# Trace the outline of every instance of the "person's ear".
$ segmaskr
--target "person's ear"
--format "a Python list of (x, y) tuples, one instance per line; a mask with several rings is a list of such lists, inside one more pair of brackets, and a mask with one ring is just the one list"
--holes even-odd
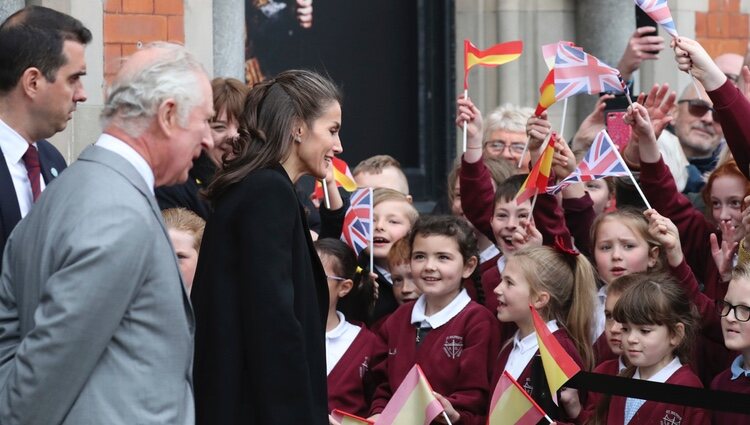
[(31, 98), (35, 97), (38, 92), (41, 88), (39, 86), (43, 79), (46, 80), (43, 74), (38, 68), (34, 67), (30, 67), (25, 70), (22, 74), (20, 79), (18, 83), (22, 86), (24, 92), (27, 96)]
[(340, 282), (338, 290), (338, 298), (342, 298), (345, 296), (352, 290), (353, 286), (353, 282), (350, 278)]
[(532, 296), (532, 304), (536, 310), (540, 310), (548, 305), (550, 298), (550, 294), (546, 291), (542, 291)]
[(656, 246), (655, 246), (649, 249), (647, 266), (650, 268), (655, 266), (657, 263), (660, 253), (660, 248)]
[(676, 323), (675, 330), (670, 337), (669, 341), (671, 346), (675, 347), (679, 346), (685, 336), (685, 327), (683, 323)]
[(167, 136), (171, 136), (173, 132), (178, 126), (178, 114), (176, 101), (169, 97), (160, 103), (157, 109), (157, 123), (162, 132)]
[(478, 260), (476, 256), (473, 256), (464, 262), (464, 266), (462, 276), (463, 278), (467, 278), (471, 276), (478, 263)]

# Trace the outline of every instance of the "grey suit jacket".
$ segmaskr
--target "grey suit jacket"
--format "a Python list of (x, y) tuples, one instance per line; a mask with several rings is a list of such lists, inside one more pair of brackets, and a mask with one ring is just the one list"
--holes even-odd
[(118, 154), (91, 145), (42, 195), (28, 216), (18, 224), (7, 242), (0, 281), (0, 425), (102, 424), (194, 424), (194, 410), (192, 386), (193, 314), (156, 201), (136, 169)]

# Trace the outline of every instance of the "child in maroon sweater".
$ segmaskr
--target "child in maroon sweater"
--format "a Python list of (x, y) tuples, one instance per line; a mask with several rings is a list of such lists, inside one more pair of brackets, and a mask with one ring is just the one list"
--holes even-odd
[(379, 329), (379, 351), (387, 357), (373, 369), (377, 385), (370, 411), (371, 416), (379, 415), (414, 364), (419, 364), (453, 423), (484, 425), (489, 397), (489, 369), (496, 356), (499, 340), (497, 322), (485, 308), (471, 300), (462, 286), (462, 280), (471, 275), (477, 264), (477, 244), (471, 228), (463, 219), (451, 216), (426, 216), (418, 220), (411, 232), (411, 271), (422, 294), (416, 302), (404, 304), (391, 315)]
[(326, 353), (328, 397), (328, 406), (329, 412), (336, 409), (359, 416), (367, 414), (372, 394), (373, 388), (369, 366), (374, 361), (373, 348), (378, 338), (363, 325), (347, 322), (343, 314), (336, 310), (337, 302), (348, 295), (356, 280), (358, 285), (372, 286), (372, 280), (357, 267), (356, 258), (353, 251), (341, 240), (325, 238), (315, 242), (315, 246), (327, 276), (329, 292), (329, 305), (326, 329)]
[[(583, 369), (590, 370), (593, 364), (593, 356), (591, 344), (591, 328), (593, 319), (595, 288), (595, 281), (593, 268), (585, 256), (559, 248), (541, 247), (527, 247), (516, 252), (509, 257), (500, 283), (495, 290), (499, 302), (498, 317), (502, 322), (514, 322), (519, 329), (512, 338), (502, 349), (495, 367), (492, 383), (494, 387), (503, 371), (507, 371), (543, 406), (548, 405), (549, 395), (537, 397), (542, 389), (533, 377), (533, 360), (538, 350), (536, 334), (529, 305), (533, 306), (547, 322), (547, 326), (563, 347)], [(575, 389), (564, 389), (560, 395), (562, 412), (546, 411), (554, 419), (575, 419), (580, 413), (582, 399)]]

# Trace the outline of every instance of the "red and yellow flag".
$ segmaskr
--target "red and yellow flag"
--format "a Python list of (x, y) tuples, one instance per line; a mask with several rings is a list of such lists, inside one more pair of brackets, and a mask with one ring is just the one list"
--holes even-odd
[(530, 305), (534, 325), (538, 341), (539, 349), (543, 366), (553, 400), (557, 401), (556, 395), (558, 390), (570, 379), (581, 370), (580, 366), (574, 361), (548, 329), (547, 325), (537, 312), (534, 307)]
[(547, 415), (507, 371), (504, 371), (493, 393), (490, 405), (487, 425), (534, 425)]
[(555, 103), (556, 99), (555, 95), (556, 95), (555, 89), (554, 78), (554, 67), (548, 73), (545, 79), (542, 83), (539, 89), (540, 93), (540, 98), (537, 106), (535, 112), (535, 116), (539, 116), (550, 106)]
[(465, 72), (464, 79), (464, 89), (468, 90), (468, 74), (470, 69), (477, 65), (488, 67), (498, 66), (515, 60), (522, 54), (523, 48), (523, 42), (519, 40), (502, 43), (497, 44), (485, 50), (480, 50), (467, 39), (464, 43), (465, 50), (464, 55)]
[(331, 414), (332, 417), (342, 425), (374, 425), (374, 422), (340, 410), (334, 409)]
[(517, 205), (521, 204), (539, 193), (545, 193), (551, 171), (552, 161), (556, 136), (553, 132), (548, 144), (537, 161), (532, 168), (527, 178), (524, 182), (516, 196)]
[(406, 376), (376, 421), (374, 425), (428, 425), (444, 410), (439, 400), (435, 397), (431, 388), (419, 365), (415, 364)]
[[(346, 162), (334, 156), (332, 163), (334, 170), (334, 178), (338, 187), (343, 187), (348, 192), (352, 192), (357, 189), (357, 186), (350, 169)], [(323, 199), (324, 194), (321, 182), (317, 180), (312, 197), (315, 199)]]

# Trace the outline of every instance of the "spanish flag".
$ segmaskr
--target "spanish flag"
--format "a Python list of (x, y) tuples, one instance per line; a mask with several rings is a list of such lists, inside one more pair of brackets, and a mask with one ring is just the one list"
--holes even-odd
[(374, 425), (374, 422), (367, 419), (362, 418), (352, 414), (347, 413), (337, 409), (334, 409), (331, 414), (334, 419), (342, 425)]
[(519, 40), (497, 44), (485, 50), (480, 50), (467, 39), (464, 43), (465, 50), (464, 55), (465, 72), (464, 79), (464, 89), (468, 90), (468, 75), (471, 68), (477, 65), (488, 67), (499, 66), (517, 59), (522, 54), (523, 48), (523, 42)]
[(548, 144), (537, 161), (532, 168), (527, 178), (524, 182), (516, 196), (517, 205), (521, 204), (539, 193), (545, 193), (551, 171), (555, 140), (557, 136), (553, 133), (551, 136)]
[(547, 325), (537, 312), (534, 307), (530, 305), (534, 325), (538, 341), (540, 355), (541, 355), (543, 367), (553, 399), (557, 403), (557, 392), (564, 384), (581, 370), (579, 365), (574, 361), (548, 329)]
[(542, 112), (546, 110), (550, 106), (555, 103), (556, 99), (555, 95), (556, 95), (555, 89), (554, 78), (554, 67), (548, 73), (548, 74), (543, 82), (540, 87), (540, 98), (537, 107), (535, 111), (535, 116), (540, 116)]
[(547, 416), (543, 410), (538, 405), (507, 371), (504, 371), (498, 382), (491, 399), (490, 408), (487, 425), (535, 425), (543, 418)]
[(431, 388), (419, 365), (415, 364), (406, 376), (376, 421), (374, 425), (428, 425), (444, 410), (439, 400), (435, 397)]
[[(334, 178), (338, 187), (343, 187), (348, 192), (353, 192), (357, 187), (356, 182), (355, 182), (350, 169), (346, 162), (334, 156), (333, 158), (332, 164), (334, 168)], [(315, 199), (323, 199), (324, 194), (321, 182), (317, 180), (312, 197)]]

